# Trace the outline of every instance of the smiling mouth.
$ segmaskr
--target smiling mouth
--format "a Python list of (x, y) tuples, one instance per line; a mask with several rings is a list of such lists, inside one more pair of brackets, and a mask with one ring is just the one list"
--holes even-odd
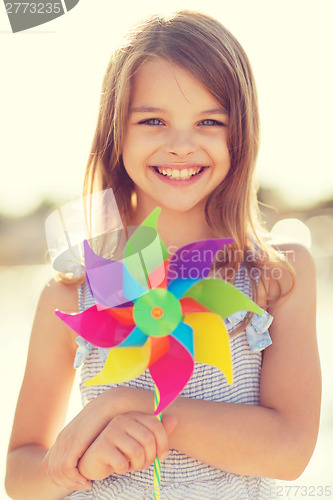
[(163, 169), (159, 168), (159, 167), (154, 166), (152, 167), (155, 171), (155, 172), (162, 176), (172, 179), (179, 180), (187, 180), (203, 172), (207, 167), (194, 168), (184, 169), (178, 170), (180, 169), (169, 169), (171, 168)]

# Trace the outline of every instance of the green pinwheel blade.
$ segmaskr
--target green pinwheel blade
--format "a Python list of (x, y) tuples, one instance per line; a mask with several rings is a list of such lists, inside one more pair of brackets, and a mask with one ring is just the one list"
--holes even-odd
[(164, 243), (160, 237), (157, 231), (157, 223), (159, 215), (161, 211), (161, 207), (157, 207), (156, 209), (152, 211), (150, 215), (142, 222), (141, 226), (144, 227), (149, 227), (155, 229), (159, 240), (162, 252), (163, 257), (163, 261), (167, 259), (169, 255), (167, 248), (166, 248)]
[(124, 249), (123, 262), (131, 276), (143, 287), (147, 287), (148, 278), (149, 274), (161, 265), (169, 256), (169, 254), (157, 231), (157, 221), (161, 208), (156, 208), (136, 229), (129, 239)]
[(248, 297), (237, 289), (236, 287), (223, 280), (215, 278), (207, 278), (195, 283), (182, 297), (191, 297), (224, 319), (225, 318), (237, 311), (244, 310), (250, 311), (261, 315), (263, 310)]

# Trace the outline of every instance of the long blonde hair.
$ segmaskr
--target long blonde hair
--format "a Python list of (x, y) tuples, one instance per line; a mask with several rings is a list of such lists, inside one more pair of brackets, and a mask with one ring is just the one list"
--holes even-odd
[[(294, 278), (293, 270), (284, 257), (264, 242), (262, 226), (260, 222), (256, 188), (253, 175), (259, 146), (259, 123), (257, 93), (251, 67), (245, 52), (237, 40), (221, 23), (205, 14), (184, 10), (166, 17), (153, 16), (134, 27), (122, 44), (113, 53), (104, 78), (97, 126), (86, 170), (84, 185), (84, 194), (92, 192), (97, 179), (99, 189), (112, 188), (123, 220), (126, 225), (131, 208), (131, 202), (135, 187), (124, 167), (122, 159), (122, 148), (129, 112), (132, 77), (145, 62), (154, 58), (162, 58), (183, 67), (202, 83), (205, 87), (229, 113), (228, 145), (231, 161), (231, 167), (225, 179), (210, 195), (205, 208), (206, 221), (218, 236), (224, 234), (234, 239), (232, 251), (228, 250), (223, 259), (223, 267), (237, 271), (242, 261), (248, 267), (257, 267), (259, 279), (261, 269), (272, 269), (277, 266), (289, 271)], [(258, 278), (251, 276), (254, 301), (257, 297)], [(246, 258), (255, 251), (259, 258)]]

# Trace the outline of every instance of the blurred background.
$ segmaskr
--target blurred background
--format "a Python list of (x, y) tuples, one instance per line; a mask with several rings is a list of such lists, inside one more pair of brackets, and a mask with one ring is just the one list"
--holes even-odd
[[(85, 168), (95, 128), (102, 80), (111, 52), (131, 25), (151, 14), (169, 12), (186, 8), (207, 13), (217, 18), (236, 36), (245, 49), (252, 64), (258, 89), (262, 131), (257, 173), (261, 186), (259, 194), (265, 226), (276, 236), (299, 241), (309, 248), (316, 260), (318, 288), (318, 338), (323, 374), (323, 395), (321, 425), (318, 443), (310, 464), (300, 479), (287, 484), (306, 486), (306, 496), (320, 497), (318, 486), (329, 486), (333, 497), (332, 455), (333, 435), (332, 355), (333, 341), (332, 327), (333, 277), (333, 166), (331, 142), (333, 113), (331, 52), (333, 41), (331, 25), (333, 6), (331, 0), (306, 1), (222, 0), (218, 2), (193, 0), (168, 0), (167, 10), (162, 4), (148, 0), (124, 2), (116, 5), (108, 0), (80, 0), (79, 4), (67, 14), (49, 23), (25, 32), (12, 34), (4, 7), (0, 7), (0, 110), (0, 132), (1, 149), (0, 172), (0, 368), (2, 401), (0, 435), (0, 500), (8, 498), (2, 486), (5, 467), (5, 457), (17, 398), (24, 371), (30, 332), (39, 294), (52, 271), (46, 260), (45, 218), (57, 207), (80, 196)], [(68, 418), (80, 407), (79, 398), (73, 397)], [(289, 498), (296, 496), (294, 489)]]

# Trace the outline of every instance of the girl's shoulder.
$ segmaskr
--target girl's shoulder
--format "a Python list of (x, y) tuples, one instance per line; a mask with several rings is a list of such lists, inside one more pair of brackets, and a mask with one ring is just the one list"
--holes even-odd
[(41, 294), (40, 301), (45, 307), (58, 309), (67, 312), (78, 312), (78, 288), (77, 284), (65, 283), (55, 278), (51, 278), (46, 284), (43, 289)]
[(255, 250), (257, 253), (257, 258), (262, 264), (256, 268), (257, 294), (257, 304), (264, 309), (268, 308), (270, 303), (274, 303), (284, 296), (289, 296), (295, 286), (297, 279), (309, 270), (314, 270), (314, 261), (309, 250), (304, 245), (293, 242), (278, 243), (271, 240), (269, 247), (273, 250), (274, 254), (268, 256), (268, 260), (264, 262), (262, 257), (263, 253), (259, 245), (255, 245)]
[(284, 255), (286, 261), (289, 267), (277, 265), (275, 268), (273, 267), (269, 277), (268, 283), (269, 297), (274, 299), (275, 296), (287, 297), (295, 292), (296, 287), (297, 285), (297, 293), (302, 293), (299, 289), (300, 282), (306, 286), (315, 286), (316, 273), (314, 260), (308, 248), (299, 243), (289, 242), (273, 245), (273, 248)]
[(76, 333), (73, 331), (58, 318), (55, 315), (55, 311), (59, 310), (66, 313), (75, 313), (79, 312), (78, 297), (78, 284), (72, 283), (62, 282), (55, 278), (51, 278), (45, 285), (41, 293), (36, 314), (42, 318), (49, 318), (49, 321), (55, 321), (58, 329), (66, 330), (65, 334), (69, 340), (71, 350), (76, 351), (77, 345), (75, 341)]

